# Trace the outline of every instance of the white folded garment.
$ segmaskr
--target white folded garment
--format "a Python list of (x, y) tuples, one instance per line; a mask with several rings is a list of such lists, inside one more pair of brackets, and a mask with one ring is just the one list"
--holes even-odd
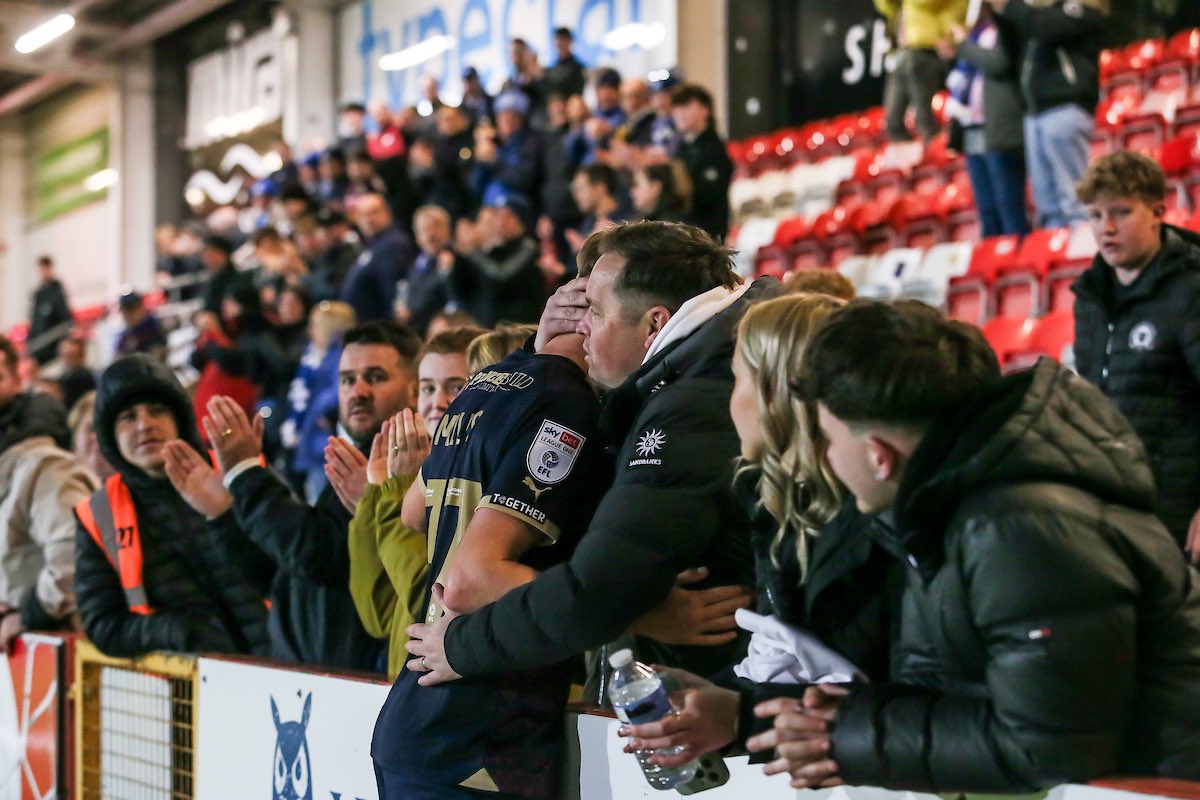
[(823, 644), (812, 634), (782, 622), (775, 615), (765, 616), (740, 608), (735, 616), (738, 626), (752, 633), (747, 657), (734, 668), (737, 676), (759, 683), (810, 684), (866, 682), (867, 678), (854, 664)]

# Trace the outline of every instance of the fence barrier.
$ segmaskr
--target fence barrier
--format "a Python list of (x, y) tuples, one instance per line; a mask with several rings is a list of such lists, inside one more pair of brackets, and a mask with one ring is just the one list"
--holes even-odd
[[(135, 660), (110, 658), (76, 635), (24, 634), (0, 662), (0, 799), (155, 800), (233, 800), (298, 796), (315, 800), (377, 800), (369, 746), (376, 717), (390, 686), (373, 677), (280, 666), (248, 659), (159, 653)], [(623, 752), (615, 718), (583, 708), (567, 712), (568, 737), (561, 795), (566, 800), (620, 800), (679, 796), (654, 790), (645, 783), (635, 760)], [(793, 790), (783, 776), (767, 777), (744, 757), (728, 759), (730, 781), (703, 793), (706, 800), (944, 800), (948, 797), (847, 786), (818, 792)], [(1150, 796), (1200, 800), (1200, 783), (1151, 779), (1111, 778), (1088, 785), (1060, 785), (1040, 795), (1036, 800), (1146, 800)], [(278, 769), (280, 764), (294, 765), (302, 751), (304, 769)]]

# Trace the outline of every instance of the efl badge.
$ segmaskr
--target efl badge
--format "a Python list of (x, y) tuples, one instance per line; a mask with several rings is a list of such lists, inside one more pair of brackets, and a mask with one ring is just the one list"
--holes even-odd
[(527, 458), (527, 466), (531, 475), (539, 482), (547, 484), (557, 484), (567, 477), (585, 441), (585, 437), (574, 431), (549, 420), (544, 420), (528, 451)]

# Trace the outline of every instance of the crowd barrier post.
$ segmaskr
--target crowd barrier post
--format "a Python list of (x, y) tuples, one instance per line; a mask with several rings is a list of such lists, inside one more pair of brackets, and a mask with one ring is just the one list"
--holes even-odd
[(174, 800), (190, 800), (194, 797), (196, 764), (197, 680), (196, 658), (192, 656), (156, 653), (134, 660), (107, 657), (88, 642), (80, 640), (75, 646), (75, 679), (73, 699), (75, 706), (75, 800), (121, 800), (125, 798), (162, 797)]

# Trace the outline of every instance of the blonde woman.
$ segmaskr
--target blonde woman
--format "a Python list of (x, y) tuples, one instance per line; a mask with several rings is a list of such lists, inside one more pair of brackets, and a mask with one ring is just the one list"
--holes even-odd
[(472, 375), (481, 370), (499, 362), (524, 345), (526, 340), (537, 332), (537, 325), (529, 324), (501, 324), (496, 329), (478, 337), (470, 343), (466, 350), (466, 359), (468, 370)]
[(314, 503), (326, 484), (324, 451), (329, 436), (336, 430), (338, 372), (342, 334), (355, 325), (356, 317), (352, 307), (341, 301), (323, 301), (315, 307), (308, 318), (309, 341), (288, 391), (288, 412), (280, 434), (283, 447), (291, 453), (288, 467), (294, 481), (303, 486), (308, 503)]
[[(765, 301), (749, 309), (739, 326), (733, 365), (735, 380), (729, 409), (740, 440), (742, 465), (734, 479), (754, 521), (752, 539), (756, 557), (759, 614), (772, 615), (791, 627), (804, 629), (873, 678), (886, 676), (891, 585), (898, 591), (891, 560), (864, 534), (865, 521), (850, 502), (843, 503), (844, 492), (828, 466), (814, 412), (796, 390), (807, 345), (824, 321), (845, 304), (843, 300), (826, 295), (799, 293)], [(723, 688), (684, 672), (671, 670), (686, 690), (676, 701), (682, 709), (678, 718), (622, 729), (622, 735), (633, 736), (626, 751), (686, 745), (683, 755), (675, 757), (654, 756), (654, 760), (671, 766), (721, 748), (744, 753), (746, 739), (771, 725), (754, 717), (754, 703), (781, 696), (799, 697), (803, 684), (757, 683), (742, 679)]]

